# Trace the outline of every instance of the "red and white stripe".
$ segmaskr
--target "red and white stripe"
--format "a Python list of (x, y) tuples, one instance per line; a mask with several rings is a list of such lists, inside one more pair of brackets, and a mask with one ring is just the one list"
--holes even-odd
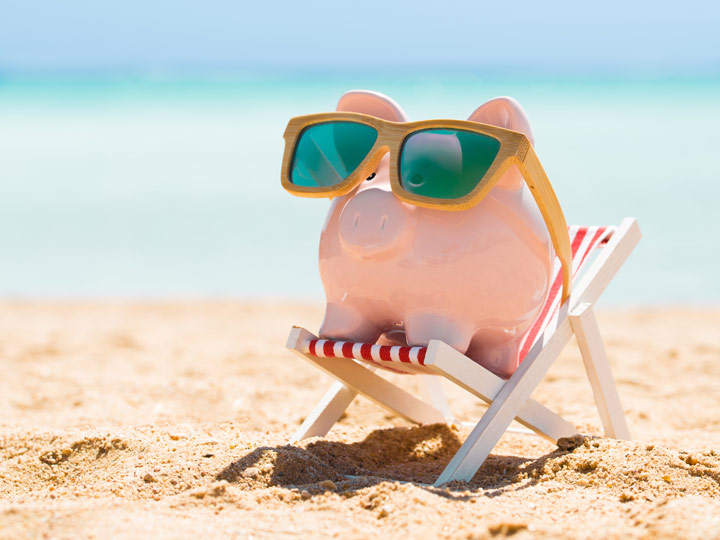
[[(569, 232), (572, 254), (572, 275), (573, 281), (587, 262), (592, 251), (598, 246), (607, 242), (614, 231), (615, 227), (586, 227), (570, 226)], [(542, 333), (548, 328), (556, 315), (560, 306), (563, 280), (561, 262), (556, 258), (552, 275), (554, 276), (550, 290), (538, 317), (526, 336), (520, 351), (519, 357), (523, 359)]]
[[(405, 365), (424, 366), (427, 348), (418, 346), (392, 346), (321, 339), (314, 339), (306, 343), (306, 352), (316, 357), (327, 358), (338, 357), (361, 360), (392, 371), (398, 371), (391, 367), (394, 362), (398, 367)], [(573, 265), (572, 276), (574, 280), (584, 266), (589, 260), (589, 256), (595, 248), (608, 242), (615, 229), (614, 227), (585, 227), (571, 226), (569, 230)], [(562, 292), (562, 269), (559, 259), (556, 258), (553, 273), (553, 278), (549, 293), (537, 319), (526, 335), (519, 356), (523, 359), (542, 333), (553, 323), (559, 309)]]
[(414, 346), (393, 346), (318, 339), (313, 339), (307, 345), (309, 354), (318, 357), (341, 357), (368, 361), (376, 363), (397, 362), (419, 365), (424, 365), (426, 347)]

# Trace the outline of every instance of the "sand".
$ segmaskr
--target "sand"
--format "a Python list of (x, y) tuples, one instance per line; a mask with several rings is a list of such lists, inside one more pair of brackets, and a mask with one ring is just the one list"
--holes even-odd
[(457, 416), (456, 424), (416, 427), (391, 416), (360, 398), (327, 437), (288, 446), (287, 439), (330, 384), (326, 376), (283, 349), (287, 331), (293, 323), (317, 329), (323, 306), (273, 303), (137, 303), (5, 302), (0, 310), (0, 538), (371, 538), (677, 538), (720, 539), (720, 310), (672, 308), (600, 312), (600, 322), (634, 441), (628, 442), (604, 439), (578, 350), (571, 342), (533, 396), (579, 425), (586, 440), (572, 451), (562, 450), (538, 437), (508, 432), (472, 481), (437, 489), (430, 485), (470, 430), (462, 422), (477, 420), (485, 408), (468, 394), (450, 388), (449, 397)]

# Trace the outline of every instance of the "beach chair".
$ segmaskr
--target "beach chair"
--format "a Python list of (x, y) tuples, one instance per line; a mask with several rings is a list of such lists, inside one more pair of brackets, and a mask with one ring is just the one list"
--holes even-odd
[[(413, 422), (424, 424), (451, 421), (451, 414), (439, 383), (441, 376), (488, 403), (489, 407), (436, 481), (436, 486), (455, 480), (470, 481), (513, 420), (555, 443), (560, 439), (577, 435), (576, 426), (529, 397), (574, 333), (578, 343), (606, 437), (626, 439), (630, 436), (594, 313), (593, 306), (642, 236), (635, 219), (626, 218), (618, 227), (569, 227), (572, 248), (574, 289), (566, 302), (560, 305), (562, 278), (560, 266), (557, 260), (551, 289), (540, 315), (528, 334), (520, 353), (522, 362), (509, 379), (502, 379), (443, 342), (432, 339), (427, 347), (366, 344), (319, 339), (303, 328), (293, 327), (285, 346), (337, 380), (296, 432), (292, 441), (326, 434), (359, 393), (392, 413)], [(421, 397), (415, 397), (376, 373), (378, 369), (421, 376)]]

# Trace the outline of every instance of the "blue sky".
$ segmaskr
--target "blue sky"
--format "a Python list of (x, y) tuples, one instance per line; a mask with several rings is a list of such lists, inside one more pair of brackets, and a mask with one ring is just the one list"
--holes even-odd
[(498, 69), (605, 70), (627, 72), (703, 72), (720, 70), (720, 2), (688, 0), (681, 2), (615, 0), (546, 2), (534, 1), (494, 2), (446, 0), (420, 1), (367, 0), (352, 3), (309, 0), (293, 2), (210, 0), (127, 0), (111, 2), (94, 0), (0, 0), (0, 70), (175, 70), (285, 68), (357, 69), (364, 68), (391, 69), (397, 67), (486, 67)]

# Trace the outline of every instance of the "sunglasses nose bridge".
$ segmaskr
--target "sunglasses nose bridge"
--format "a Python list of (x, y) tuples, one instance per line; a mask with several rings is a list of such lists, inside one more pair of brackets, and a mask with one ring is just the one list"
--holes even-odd
[(363, 173), (367, 172), (369, 174), (373, 172), (378, 167), (384, 156), (390, 152), (390, 147), (385, 144), (381, 144), (376, 147), (372, 149), (368, 156), (367, 160), (366, 165), (363, 169)]
[(379, 144), (374, 150), (372, 153), (372, 157), (382, 159), (382, 157), (386, 154), (390, 152), (390, 146), (386, 144)]

